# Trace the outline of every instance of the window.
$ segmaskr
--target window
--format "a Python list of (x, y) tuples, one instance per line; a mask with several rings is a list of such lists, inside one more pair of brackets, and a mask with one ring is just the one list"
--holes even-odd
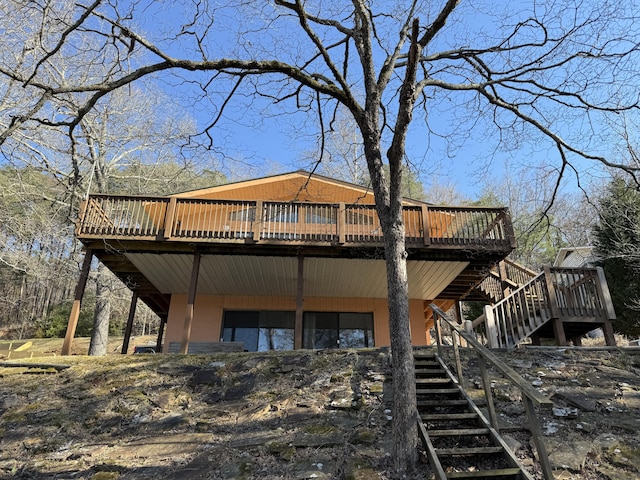
[(269, 222), (298, 223), (298, 205), (292, 204), (267, 204), (265, 208), (265, 219)]
[(234, 221), (244, 221), (255, 222), (255, 215), (256, 207), (250, 207), (242, 209), (233, 211), (229, 213), (229, 220)]
[(365, 348), (374, 346), (373, 329), (373, 313), (309, 312), (304, 313), (303, 348), (315, 349), (334, 348)]
[(305, 222), (308, 224), (337, 224), (337, 209), (333, 208), (329, 206), (307, 206), (305, 210)]
[(295, 312), (285, 311), (225, 311), (223, 319), (222, 340), (244, 342), (244, 347), (247, 351), (292, 350), (294, 346), (294, 334)]

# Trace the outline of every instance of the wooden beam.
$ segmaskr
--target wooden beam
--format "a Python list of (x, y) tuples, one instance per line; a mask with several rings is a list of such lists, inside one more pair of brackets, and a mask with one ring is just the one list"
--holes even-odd
[(554, 334), (556, 341), (557, 346), (564, 346), (568, 345), (564, 329), (563, 323), (561, 319), (555, 318), (552, 322)]
[(158, 335), (156, 343), (156, 353), (161, 353), (162, 347), (162, 343), (165, 326), (167, 322), (167, 317), (165, 316), (161, 316), (160, 319), (160, 323)]
[(188, 353), (188, 345), (190, 338), (190, 334), (194, 311), (194, 306), (197, 288), (198, 279), (200, 262), (201, 255), (197, 250), (194, 255), (193, 262), (192, 272), (189, 290), (186, 313), (184, 323), (182, 340), (181, 344), (180, 353), (184, 354)]
[(93, 252), (91, 249), (87, 249), (85, 255), (78, 283), (76, 287), (74, 300), (71, 311), (65, 337), (62, 348), (61, 355), (69, 355), (70, 353), (72, 343), (77, 327), (80, 312), (81, 302), (83, 297), (87, 282), (91, 264), (93, 257)]
[(137, 303), (138, 296), (137, 292), (133, 291), (131, 299), (129, 313), (124, 336), (121, 354), (127, 354), (128, 352), (129, 344), (132, 331), (133, 321), (134, 321)]
[(298, 257), (298, 269), (296, 295), (296, 307), (294, 331), (294, 349), (301, 349), (303, 342), (303, 310), (304, 278), (304, 257), (301, 253)]

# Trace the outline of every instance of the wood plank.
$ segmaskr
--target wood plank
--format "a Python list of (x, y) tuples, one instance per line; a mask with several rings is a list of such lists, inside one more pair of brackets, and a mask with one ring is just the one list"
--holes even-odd
[(486, 435), (490, 433), (490, 428), (469, 428), (467, 429), (438, 429), (428, 430), (428, 434), (433, 437), (438, 436), (467, 436), (482, 435)]
[(515, 479), (519, 479), (522, 471), (518, 468), (503, 468), (505, 469), (487, 470), (489, 471), (484, 470), (469, 472), (450, 472), (446, 474), (446, 479), (458, 479), (481, 478), (504, 477), (511, 476)]
[(449, 413), (427, 414), (421, 414), (420, 418), (426, 421), (429, 420), (465, 420), (476, 419), (480, 417), (474, 412), (470, 412), (468, 413)]
[(466, 448), (448, 448), (440, 449), (436, 448), (436, 454), (439, 456), (457, 456), (482, 455), (500, 453), (504, 452), (502, 447), (468, 447)]
[(464, 406), (468, 405), (467, 400), (463, 399), (441, 399), (437, 400), (417, 400), (417, 406), (422, 407), (436, 407), (441, 406), (445, 407), (450, 406)]

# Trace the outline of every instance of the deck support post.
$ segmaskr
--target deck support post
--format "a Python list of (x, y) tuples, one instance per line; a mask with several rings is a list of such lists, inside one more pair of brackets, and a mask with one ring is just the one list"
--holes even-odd
[(565, 333), (562, 320), (557, 318), (553, 318), (552, 322), (554, 333), (556, 340), (556, 345), (561, 346), (566, 346), (567, 342)]
[(156, 343), (156, 353), (161, 353), (162, 347), (162, 343), (164, 331), (167, 321), (167, 316), (165, 315), (160, 317), (160, 322), (157, 340)]
[(61, 352), (61, 355), (70, 355), (71, 346), (77, 327), (80, 311), (81, 304), (89, 274), (91, 264), (93, 257), (93, 250), (87, 248), (85, 255), (80, 276), (76, 287), (73, 305), (70, 314), (66, 333)]
[(201, 255), (197, 250), (194, 255), (191, 279), (189, 289), (186, 312), (184, 323), (182, 340), (180, 349), (180, 353), (184, 354), (188, 353), (188, 346), (190, 338), (191, 327), (194, 313), (194, 306), (197, 288), (198, 279)]
[(294, 349), (301, 349), (303, 342), (303, 316), (304, 272), (304, 256), (300, 253), (298, 257), (297, 284), (296, 293), (296, 306), (294, 332)]
[(132, 331), (133, 323), (136, 311), (138, 295), (135, 291), (132, 294), (128, 318), (125, 331), (122, 347), (121, 354), (127, 354), (129, 346), (130, 339)]

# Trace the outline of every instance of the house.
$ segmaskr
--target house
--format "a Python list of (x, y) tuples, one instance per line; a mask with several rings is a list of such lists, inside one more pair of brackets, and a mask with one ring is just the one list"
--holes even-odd
[(593, 246), (580, 246), (576, 247), (566, 247), (560, 248), (553, 265), (555, 267), (574, 268), (591, 267), (596, 264), (598, 259)]
[[(158, 342), (166, 353), (172, 343), (185, 353), (194, 342), (240, 342), (248, 350), (389, 346), (387, 289), (382, 230), (375, 210), (373, 193), (370, 188), (300, 171), (165, 196), (90, 195), (83, 205), (77, 222), (76, 235), (87, 250), (62, 354), (68, 353), (90, 264), (94, 255), (132, 290), (132, 313), (138, 300), (147, 304), (163, 320)], [(430, 302), (447, 307), (471, 293), (494, 266), (514, 249), (515, 241), (507, 208), (459, 207), (436, 206), (406, 198), (404, 204), (412, 341), (414, 345), (429, 345)]]

